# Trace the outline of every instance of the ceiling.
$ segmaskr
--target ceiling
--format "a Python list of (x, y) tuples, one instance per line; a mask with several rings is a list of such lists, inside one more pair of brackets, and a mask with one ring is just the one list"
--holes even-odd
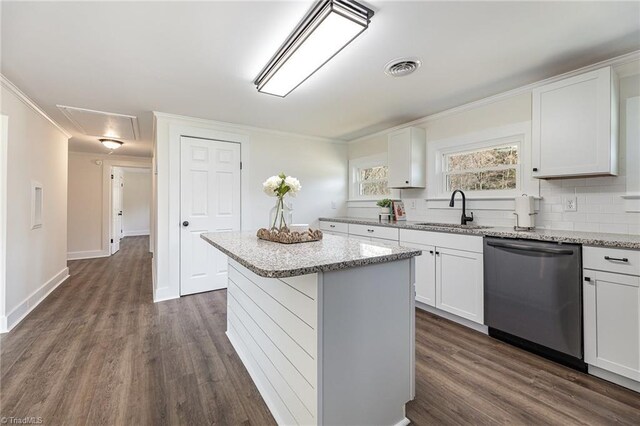
[[(141, 136), (139, 141), (127, 141), (117, 154), (151, 156), (152, 110), (317, 136), (349, 140), (640, 48), (640, 2), (395, 2), (373, 1), (366, 4), (376, 11), (369, 29), (285, 99), (258, 93), (251, 82), (310, 7), (311, 1), (281, 2), (1, 2), (1, 72), (73, 135), (69, 148), (77, 151), (106, 152), (94, 137), (85, 136), (56, 108), (56, 104), (138, 116)], [(384, 74), (383, 66), (392, 59), (406, 56), (419, 57), (424, 65), (413, 75), (395, 79)]]

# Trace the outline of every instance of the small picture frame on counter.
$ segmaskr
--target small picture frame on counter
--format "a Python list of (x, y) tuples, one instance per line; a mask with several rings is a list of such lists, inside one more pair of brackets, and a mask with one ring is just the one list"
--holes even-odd
[(396, 221), (406, 221), (406, 212), (403, 201), (393, 201), (393, 214)]

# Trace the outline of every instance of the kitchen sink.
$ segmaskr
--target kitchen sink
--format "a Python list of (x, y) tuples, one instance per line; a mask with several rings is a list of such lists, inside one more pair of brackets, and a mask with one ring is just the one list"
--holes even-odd
[(468, 229), (485, 229), (490, 228), (486, 226), (472, 225), (467, 224), (467, 225), (456, 224), (444, 223), (435, 223), (427, 222), (425, 223), (418, 223), (414, 225), (418, 226), (422, 226), (437, 227), (447, 228)]

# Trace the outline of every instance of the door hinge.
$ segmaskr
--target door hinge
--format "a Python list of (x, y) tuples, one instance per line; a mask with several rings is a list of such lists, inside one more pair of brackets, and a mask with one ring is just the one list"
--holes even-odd
[(112, 173), (111, 175), (111, 179), (114, 179), (114, 175)]
[(109, 241), (112, 243), (115, 241), (112, 239)]
[(240, 162), (240, 170), (242, 170), (243, 166), (242, 162)]

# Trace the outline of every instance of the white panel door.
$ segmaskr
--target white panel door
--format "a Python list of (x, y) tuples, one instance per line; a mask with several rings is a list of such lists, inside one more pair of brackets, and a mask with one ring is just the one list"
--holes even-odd
[(123, 233), (122, 226), (122, 217), (123, 213), (122, 209), (124, 180), (123, 171), (118, 168), (113, 168), (111, 176), (112, 184), (112, 219), (111, 242), (111, 254), (118, 252), (120, 247), (120, 242)]
[(478, 323), (483, 324), (484, 293), (483, 288), (483, 255), (479, 253), (468, 252), (459, 250), (445, 249), (436, 247), (436, 307), (443, 310)]
[(436, 286), (435, 282), (436, 276), (435, 264), (436, 266), (435, 255), (435, 247), (427, 245), (413, 243), (401, 242), (400, 246), (422, 250), (422, 255), (415, 257), (415, 275), (416, 301), (432, 306), (436, 306), (435, 294), (436, 296)]
[(585, 280), (583, 288), (584, 300), (584, 338), (585, 361), (590, 364), (635, 380), (640, 380), (640, 277), (584, 269)]
[(186, 137), (181, 137), (181, 144), (181, 261), (181, 295), (227, 288), (227, 257), (200, 238), (202, 232), (227, 232), (240, 230), (240, 144), (234, 143)]

